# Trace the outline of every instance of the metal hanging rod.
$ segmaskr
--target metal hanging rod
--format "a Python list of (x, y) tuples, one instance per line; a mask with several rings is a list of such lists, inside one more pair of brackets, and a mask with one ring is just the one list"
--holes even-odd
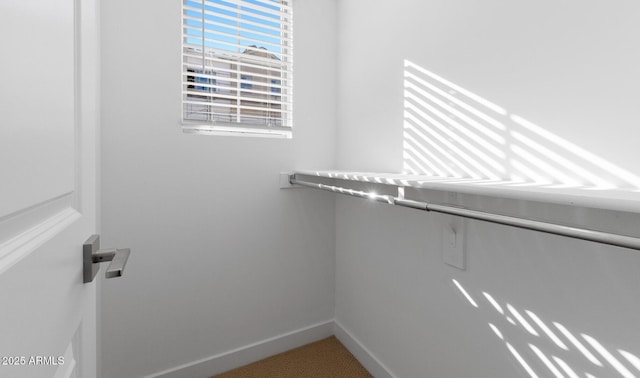
[(373, 200), (379, 202), (426, 211), (430, 211), (473, 219), (547, 233), (632, 249), (640, 250), (640, 238), (564, 225), (485, 212), (466, 209), (449, 205), (433, 204), (387, 195), (383, 195), (317, 183), (300, 180), (294, 174), (289, 177), (290, 184), (328, 191)]

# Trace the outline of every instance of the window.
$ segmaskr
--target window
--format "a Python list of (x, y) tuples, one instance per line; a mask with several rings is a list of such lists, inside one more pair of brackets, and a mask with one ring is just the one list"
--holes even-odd
[(250, 76), (245, 75), (241, 75), (241, 88), (244, 89), (252, 89), (252, 77)]
[(208, 84), (205, 86), (196, 86), (195, 89), (201, 91), (211, 92), (215, 92), (215, 86), (216, 82), (215, 79), (211, 78), (203, 77), (198, 77), (198, 83), (204, 84)]
[(213, 73), (199, 69), (187, 68), (187, 79), (188, 83), (194, 83), (205, 84), (201, 85), (188, 84), (186, 88), (190, 90), (195, 93), (193, 90), (200, 92), (214, 92), (216, 89), (216, 79), (211, 77)]
[(212, 132), (256, 134), (290, 137), (292, 124), (292, 13), (290, 0), (183, 0), (182, 101), (183, 129), (188, 132)]
[(271, 82), (271, 92), (276, 93), (281, 93), (281, 89), (280, 84), (281, 86), (281, 82), (280, 80), (272, 79)]

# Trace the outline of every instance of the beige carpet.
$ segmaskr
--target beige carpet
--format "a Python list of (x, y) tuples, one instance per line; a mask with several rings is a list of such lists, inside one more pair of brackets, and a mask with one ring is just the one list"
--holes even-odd
[(268, 358), (227, 372), (214, 377), (216, 378), (342, 378), (366, 378), (373, 377), (335, 337), (331, 337), (282, 353)]

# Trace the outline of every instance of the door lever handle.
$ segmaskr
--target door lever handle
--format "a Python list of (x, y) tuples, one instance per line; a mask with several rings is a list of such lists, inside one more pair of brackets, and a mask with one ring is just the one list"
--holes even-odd
[(130, 248), (118, 249), (114, 248), (106, 249), (100, 249), (100, 242), (99, 235), (92, 235), (83, 245), (83, 283), (92, 282), (99, 269), (99, 263), (103, 262), (110, 261), (105, 273), (105, 278), (111, 278), (123, 276), (124, 269), (130, 254)]
[(110, 261), (105, 274), (106, 278), (110, 278), (122, 276), (123, 271), (129, 257), (130, 252), (130, 248), (122, 249), (117, 249), (114, 248), (110, 249), (100, 249), (94, 253), (92, 258), (93, 264)]

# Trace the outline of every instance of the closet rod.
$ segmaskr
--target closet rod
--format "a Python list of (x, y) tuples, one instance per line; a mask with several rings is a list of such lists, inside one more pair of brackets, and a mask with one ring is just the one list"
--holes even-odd
[(427, 211), (431, 211), (500, 224), (558, 235), (626, 248), (640, 250), (640, 238), (605, 232), (528, 219), (466, 209), (449, 205), (433, 204), (406, 199), (389, 195), (379, 195), (372, 193), (306, 181), (299, 180), (292, 174), (289, 179), (291, 184), (334, 192), (357, 197), (369, 199), (394, 205)]

